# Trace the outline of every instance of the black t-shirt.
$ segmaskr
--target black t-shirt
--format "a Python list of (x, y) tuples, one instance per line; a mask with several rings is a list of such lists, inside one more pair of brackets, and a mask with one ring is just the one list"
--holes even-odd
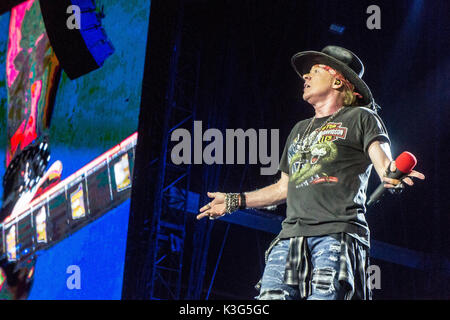
[(286, 218), (283, 222), (279, 238), (287, 238), (297, 236), (317, 236), (345, 232), (353, 235), (369, 243), (369, 230), (365, 217), (366, 190), (372, 166), (368, 153), (368, 146), (375, 140), (390, 143), (386, 128), (377, 113), (365, 107), (345, 107), (325, 126), (323, 126), (330, 117), (316, 118), (310, 132), (310, 137), (316, 136), (309, 151), (305, 153), (299, 152), (299, 142), (312, 118), (297, 122), (287, 139), (280, 163), (279, 169), (289, 175)]

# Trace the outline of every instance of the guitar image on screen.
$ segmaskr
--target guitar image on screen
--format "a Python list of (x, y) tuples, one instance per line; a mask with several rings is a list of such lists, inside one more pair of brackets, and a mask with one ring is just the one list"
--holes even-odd
[(20, 282), (20, 288), (16, 288), (13, 293), (8, 292), (14, 299), (23, 298), (31, 288), (37, 251), (47, 249), (103, 215), (129, 198), (131, 194), (132, 179), (137, 139), (137, 132), (89, 163), (65, 179), (60, 181), (62, 162), (56, 161), (34, 187), (22, 194), (10, 215), (3, 220), (0, 225), (0, 297), (7, 281), (8, 285), (14, 287)]
[[(134, 160), (133, 145), (135, 138), (125, 140), (127, 146), (122, 144), (61, 182), (62, 163), (58, 160), (47, 169), (50, 159), (49, 142), (51, 121), (57, 92), (63, 71), (68, 72), (62, 61), (70, 62), (70, 55), (65, 60), (57, 57), (55, 48), (58, 41), (52, 40), (44, 21), (41, 0), (26, 0), (8, 5), (11, 9), (6, 57), (7, 121), (6, 132), (7, 140), (5, 161), (6, 169), (3, 179), (3, 193), (0, 211), (1, 233), (0, 298), (13, 299), (24, 298), (32, 283), (34, 268), (34, 252), (46, 248), (97, 217), (129, 196), (130, 181), (132, 166)], [(96, 38), (92, 45), (101, 43), (110, 44), (102, 28), (96, 28), (101, 37)], [(107, 46), (102, 49), (99, 65), (114, 52), (112, 47)], [(52, 9), (50, 3), (56, 6), (56, 1), (45, 1), (47, 10)], [(69, 52), (77, 52), (81, 47), (73, 46)], [(88, 10), (95, 10), (95, 3), (91, 2)], [(78, 77), (91, 71), (85, 69)], [(96, 15), (96, 24), (100, 22)], [(47, 11), (47, 18), (52, 17)], [(112, 182), (115, 187), (108, 187)]]

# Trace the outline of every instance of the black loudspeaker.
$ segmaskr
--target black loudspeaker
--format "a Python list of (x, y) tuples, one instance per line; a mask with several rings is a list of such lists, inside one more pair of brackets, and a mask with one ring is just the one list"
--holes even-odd
[(75, 79), (101, 67), (106, 59), (114, 53), (114, 47), (108, 39), (100, 21), (101, 15), (96, 10), (96, 5), (94, 0), (39, 0), (43, 18), (48, 36), (51, 44), (62, 67), (70, 79)]

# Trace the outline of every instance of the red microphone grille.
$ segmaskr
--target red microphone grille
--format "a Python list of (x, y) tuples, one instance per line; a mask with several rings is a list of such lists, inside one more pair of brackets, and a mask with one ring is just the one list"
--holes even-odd
[(397, 169), (404, 173), (410, 173), (417, 163), (417, 159), (416, 158), (412, 153), (405, 151), (399, 155), (395, 161), (395, 162)]

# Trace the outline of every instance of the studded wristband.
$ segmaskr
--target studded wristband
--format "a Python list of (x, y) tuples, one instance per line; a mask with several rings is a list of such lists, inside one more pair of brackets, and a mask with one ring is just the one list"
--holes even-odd
[(239, 194), (237, 193), (226, 193), (225, 196), (225, 207), (226, 205), (225, 212), (228, 214), (230, 214), (235, 211), (239, 209)]

